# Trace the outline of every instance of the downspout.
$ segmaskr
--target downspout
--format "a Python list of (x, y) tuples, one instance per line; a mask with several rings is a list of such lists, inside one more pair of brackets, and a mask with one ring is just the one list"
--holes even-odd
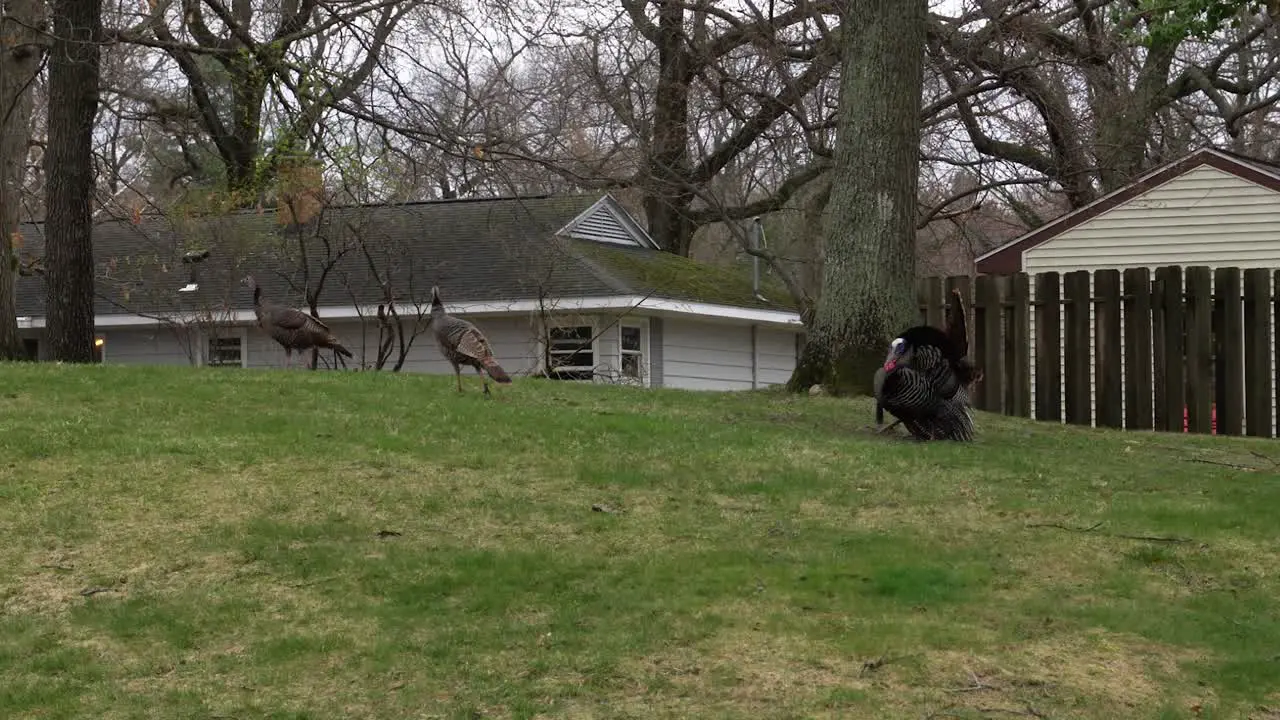
[(751, 347), (751, 376), (752, 390), (759, 389), (759, 360), (758, 325), (754, 324), (750, 325)]
[[(753, 276), (753, 296), (756, 300), (767, 303), (770, 302), (760, 293), (760, 256), (752, 254)], [(753, 250), (759, 251), (764, 244), (764, 233), (761, 218), (758, 216), (753, 219), (753, 225), (751, 233), (751, 244)]]

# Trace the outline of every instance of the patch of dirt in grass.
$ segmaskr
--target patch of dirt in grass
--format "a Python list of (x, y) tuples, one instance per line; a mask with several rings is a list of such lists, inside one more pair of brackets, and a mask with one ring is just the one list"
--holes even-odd
[(629, 708), (671, 712), (683, 708), (717, 707), (771, 714), (780, 710), (780, 705), (806, 707), (838, 690), (858, 692), (870, 687), (870, 679), (862, 674), (864, 659), (829, 653), (811, 639), (798, 636), (781, 636), (747, 628), (727, 630), (696, 647), (671, 648), (624, 663), (621, 670), (628, 675), (634, 696), (622, 702)]
[[(959, 708), (1000, 707), (1025, 711), (1029, 707), (1052, 716), (1052, 708), (1069, 708), (1086, 713), (1072, 717), (1131, 717), (1136, 710), (1157, 707), (1183, 694), (1193, 684), (1180, 680), (1179, 663), (1199, 658), (1195, 652), (1154, 643), (1132, 636), (1098, 630), (1057, 636), (982, 652), (941, 651), (927, 654), (921, 678), (898, 678), (903, 684), (912, 687), (920, 703), (935, 708)], [(1197, 695), (1184, 697), (1189, 702), (1209, 702), (1203, 687)]]
[(28, 573), (0, 588), (0, 615), (21, 616), (25, 615), (38, 616), (55, 615), (65, 611), (73, 603), (82, 600), (81, 591), (86, 589), (83, 582), (72, 573), (43, 568), (35, 572)]

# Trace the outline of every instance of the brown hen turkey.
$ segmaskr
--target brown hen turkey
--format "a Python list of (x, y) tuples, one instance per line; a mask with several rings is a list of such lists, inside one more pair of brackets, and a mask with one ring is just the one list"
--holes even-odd
[(243, 281), (253, 292), (255, 314), (260, 328), (285, 349), (286, 357), (285, 368), (291, 367), (292, 354), (295, 350), (301, 352), (314, 348), (330, 349), (347, 358), (354, 356), (331, 331), (327, 325), (308, 313), (262, 299), (262, 290), (251, 275)]
[(509, 384), (511, 379), (495, 359), (492, 349), (485, 336), (472, 322), (446, 314), (437, 286), (432, 287), (431, 324), (441, 352), (454, 368), (458, 391), (462, 392), (460, 373), (463, 364), (474, 368), (481, 378), (485, 395), (491, 395), (485, 373), (501, 384)]

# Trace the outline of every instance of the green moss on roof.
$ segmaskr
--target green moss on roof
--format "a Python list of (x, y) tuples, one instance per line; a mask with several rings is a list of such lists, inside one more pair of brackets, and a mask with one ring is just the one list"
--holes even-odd
[(575, 250), (638, 294), (652, 293), (656, 297), (754, 308), (796, 311), (796, 305), (784, 284), (766, 273), (766, 269), (762, 264), (760, 293), (771, 302), (762, 302), (754, 297), (752, 285), (752, 270), (750, 265), (715, 265), (664, 252), (610, 246), (590, 241), (573, 241)]

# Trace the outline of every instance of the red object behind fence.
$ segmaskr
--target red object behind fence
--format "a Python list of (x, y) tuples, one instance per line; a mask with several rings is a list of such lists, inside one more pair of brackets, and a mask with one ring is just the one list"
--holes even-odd
[[(1217, 434), (1216, 415), (1216, 404), (1211, 405), (1211, 434)], [(1188, 408), (1184, 405), (1184, 432), (1189, 432), (1189, 419)]]

